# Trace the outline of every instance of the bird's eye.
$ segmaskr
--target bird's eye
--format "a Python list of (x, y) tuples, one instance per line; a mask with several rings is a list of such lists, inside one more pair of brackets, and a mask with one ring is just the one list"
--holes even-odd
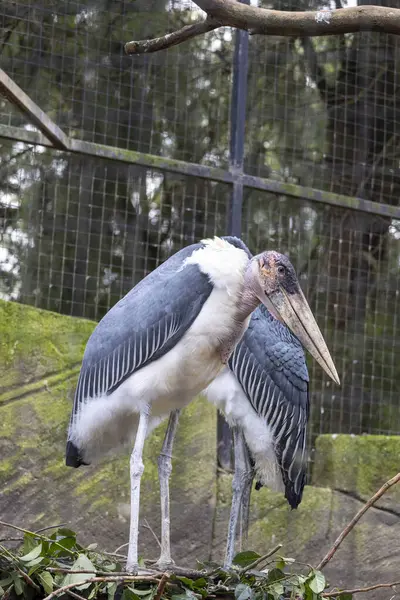
[(286, 270), (284, 266), (280, 265), (279, 265), (277, 269), (278, 273), (281, 275), (285, 274)]

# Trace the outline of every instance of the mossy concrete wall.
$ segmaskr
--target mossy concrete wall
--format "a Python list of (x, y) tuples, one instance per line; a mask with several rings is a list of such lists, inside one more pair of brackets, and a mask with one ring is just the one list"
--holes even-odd
[[(316, 458), (313, 473), (313, 481), (315, 485), (326, 486), (350, 494), (363, 500), (368, 500), (380, 487), (400, 470), (400, 436), (368, 435), (333, 435), (320, 435), (316, 442)], [(394, 486), (377, 502), (377, 506), (384, 507), (400, 512), (400, 486)]]
[[(0, 513), (3, 520), (33, 528), (65, 522), (78, 531), (83, 543), (97, 541), (104, 549), (113, 550), (127, 541), (129, 513), (129, 450), (119, 456), (105, 459), (99, 465), (73, 470), (64, 466), (66, 432), (74, 389), (85, 344), (95, 325), (89, 321), (61, 316), (17, 304), (0, 302)], [(312, 486), (306, 488), (303, 501), (298, 510), (291, 511), (283, 497), (264, 488), (252, 495), (249, 547), (262, 552), (279, 542), (285, 544), (281, 552), (304, 562), (317, 563), (345, 525), (361, 506), (361, 500), (371, 494), (398, 470), (399, 438), (336, 436), (321, 436), (318, 440)], [(216, 414), (214, 408), (199, 398), (183, 412), (174, 449), (173, 472), (171, 482), (171, 519), (173, 554), (178, 562), (194, 565), (197, 559), (220, 559), (224, 551), (231, 493), (231, 479), (229, 475), (216, 476)], [(393, 495), (377, 509), (369, 511), (356, 531), (346, 541), (327, 571), (337, 585), (355, 585), (396, 578), (400, 569), (399, 542), (400, 537), (398, 495)], [(165, 428), (163, 423), (146, 442), (141, 511), (140, 550), (148, 558), (157, 557), (158, 549), (153, 533), (159, 536), (160, 526), (156, 457), (160, 449)]]

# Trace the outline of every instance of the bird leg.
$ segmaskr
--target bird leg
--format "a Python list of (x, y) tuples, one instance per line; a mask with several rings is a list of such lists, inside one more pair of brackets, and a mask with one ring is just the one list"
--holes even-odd
[(171, 558), (170, 543), (170, 508), (169, 485), (169, 480), (172, 470), (172, 450), (178, 424), (180, 414), (180, 410), (174, 410), (170, 415), (168, 424), (161, 452), (158, 458), (158, 470), (160, 486), (161, 508), (161, 553), (156, 565), (161, 569), (175, 563)]
[(252, 468), (250, 462), (247, 448), (242, 433), (238, 428), (234, 427), (233, 429), (235, 470), (232, 485), (233, 492), (230, 517), (229, 522), (227, 543), (224, 568), (230, 568), (233, 560), (235, 547), (235, 539), (240, 510), (243, 494), (251, 481), (252, 475)]
[(140, 417), (134, 447), (130, 459), (131, 498), (131, 507), (130, 530), (128, 555), (126, 567), (127, 572), (134, 573), (138, 568), (138, 540), (139, 518), (140, 494), (140, 488), (141, 478), (144, 470), (144, 466), (142, 457), (144, 444), (148, 427), (150, 412), (150, 408), (148, 404), (140, 413)]
[[(239, 550), (241, 551), (247, 546), (248, 540), (249, 519), (250, 505), (250, 501), (252, 488), (254, 477), (254, 469), (251, 468), (250, 476), (246, 479), (245, 483), (245, 487), (243, 491), (240, 514), (240, 527), (239, 538), (240, 542)], [(244, 444), (245, 448), (243, 449), (248, 453), (247, 445)], [(250, 458), (249, 463), (250, 465)]]

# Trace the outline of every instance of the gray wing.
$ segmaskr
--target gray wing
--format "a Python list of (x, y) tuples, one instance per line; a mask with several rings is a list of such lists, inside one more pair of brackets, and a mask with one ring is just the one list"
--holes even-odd
[[(104, 397), (112, 393), (132, 374), (165, 354), (176, 345), (197, 317), (212, 290), (212, 286), (207, 275), (203, 274), (196, 265), (190, 264), (182, 268), (184, 260), (202, 245), (196, 244), (179, 251), (146, 277), (112, 308), (99, 323), (87, 343), (75, 395), (71, 423), (82, 405), (90, 398)], [(78, 466), (82, 463), (78, 457), (76, 448), (69, 442), (67, 446), (67, 464)]]
[(249, 327), (230, 358), (229, 367), (235, 375), (256, 412), (265, 419), (272, 430), (275, 442), (275, 451), (285, 487), (285, 494), (288, 501), (293, 508), (297, 507), (301, 500), (306, 477), (306, 431), (309, 414), (309, 378), (303, 349), (300, 343), (285, 326), (271, 316), (265, 306), (260, 306), (253, 312)]

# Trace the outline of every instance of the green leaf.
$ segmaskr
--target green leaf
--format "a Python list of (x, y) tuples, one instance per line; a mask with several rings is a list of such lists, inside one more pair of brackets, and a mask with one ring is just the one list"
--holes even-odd
[(286, 564), (283, 558), (279, 558), (276, 562), (276, 568), (280, 570), (283, 570), (286, 565)]
[(126, 587), (123, 592), (122, 596), (122, 600), (138, 600), (138, 598), (134, 592), (128, 587)]
[(183, 576), (178, 576), (175, 578), (183, 583), (183, 584), (191, 589), (193, 589), (193, 580)]
[(13, 580), (11, 576), (9, 576), (1, 580), (0, 581), (0, 586), (3, 587), (7, 586), (13, 582)]
[(109, 572), (116, 571), (120, 571), (124, 569), (118, 568), (116, 563), (107, 563), (109, 564), (102, 565), (102, 569), (106, 571), (111, 571)]
[(235, 589), (235, 596), (236, 600), (253, 600), (254, 595), (252, 590), (251, 587), (245, 584), (238, 584)]
[(287, 557), (278, 556), (276, 564), (276, 568), (283, 570), (285, 566), (286, 566), (289, 564), (293, 564), (295, 561), (295, 559)]
[(304, 595), (304, 600), (317, 600), (317, 596), (309, 587), (307, 583), (306, 585)]
[(37, 547), (38, 541), (38, 539), (33, 535), (35, 534), (28, 533), (24, 534), (24, 539), (22, 549), (23, 554), (27, 554), (32, 550)]
[(203, 578), (196, 579), (193, 583), (194, 588), (198, 589), (201, 588), (206, 588), (208, 584), (207, 580), (203, 577)]
[(20, 557), (20, 560), (24, 562), (29, 562), (39, 557), (42, 551), (42, 545), (40, 542), (39, 545), (38, 545), (32, 549), (29, 553), (25, 555)]
[(193, 592), (187, 589), (185, 590), (185, 594), (181, 594), (173, 595), (171, 599), (172, 600), (197, 600), (197, 598)]
[(56, 530), (57, 539), (59, 537), (63, 537), (74, 538), (76, 541), (76, 534), (73, 530), (66, 528), (61, 528)]
[(284, 578), (285, 578), (285, 573), (281, 570), (277, 568), (273, 568), (275, 569), (271, 569), (268, 573), (268, 583), (273, 583), (274, 581), (278, 581)]
[(117, 582), (109, 582), (107, 585), (108, 600), (114, 600), (114, 598), (117, 588)]
[(52, 576), (49, 572), (45, 571), (39, 573), (38, 576), (39, 581), (43, 588), (46, 594), (50, 594), (53, 590), (54, 581)]
[[(48, 552), (51, 555), (62, 555), (60, 556), (66, 555), (71, 556), (69, 550), (74, 550), (76, 546), (76, 542), (75, 538), (69, 537), (64, 537), (50, 544)], [(64, 547), (67, 552), (62, 552)]]
[(37, 566), (45, 560), (45, 557), (43, 556), (38, 556), (38, 557), (28, 562), (26, 562), (25, 566), (29, 567), (29, 568)]
[(273, 595), (274, 596), (274, 600), (279, 600), (280, 596), (282, 595), (284, 591), (284, 587), (282, 583), (276, 582), (268, 588), (268, 593)]
[(344, 594), (344, 595), (339, 596), (340, 600), (353, 600), (353, 595), (351, 594)]
[(236, 554), (236, 555), (233, 560), (233, 564), (237, 565), (241, 567), (245, 567), (249, 565), (260, 557), (260, 555), (255, 552), (251, 551), (246, 551)]
[(129, 588), (135, 595), (140, 597), (144, 597), (148, 596), (150, 591), (149, 589), (145, 590), (139, 590), (133, 587), (134, 586), (129, 586)]
[(325, 585), (326, 583), (324, 575), (319, 571), (313, 571), (312, 575), (313, 575), (311, 579), (307, 582), (310, 589), (316, 594), (320, 594), (325, 589)]
[(11, 574), (11, 576), (13, 580), (14, 588), (17, 595), (23, 595), (26, 586), (25, 581), (15, 572)]
[[(96, 570), (93, 564), (87, 556), (83, 554), (80, 554), (77, 559), (72, 566), (70, 570), (86, 570), (91, 572), (89, 573), (75, 573), (67, 574), (63, 581), (63, 585), (68, 585), (73, 583), (78, 584), (83, 581), (90, 578), (95, 575)], [(88, 588), (92, 584), (86, 583), (81, 585), (77, 585), (77, 589), (83, 590)]]

